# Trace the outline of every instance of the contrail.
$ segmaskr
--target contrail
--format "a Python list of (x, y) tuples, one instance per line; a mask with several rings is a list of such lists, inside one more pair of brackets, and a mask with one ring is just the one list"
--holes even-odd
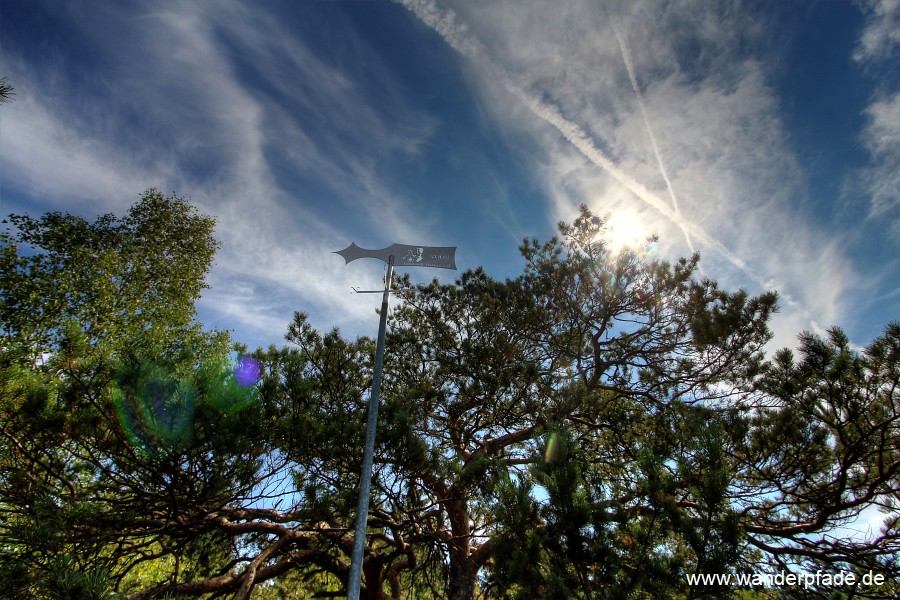
[(432, 0), (399, 0), (403, 5), (414, 13), (419, 20), (434, 30), (453, 48), (486, 70), (508, 90), (527, 106), (535, 115), (553, 126), (590, 161), (604, 170), (641, 200), (658, 211), (678, 227), (685, 236), (692, 235), (719, 253), (763, 288), (766, 287), (761, 278), (751, 270), (745, 262), (695, 224), (685, 221), (675, 209), (657, 195), (623, 171), (597, 147), (595, 143), (580, 126), (564, 117), (557, 106), (539, 99), (516, 83), (508, 71), (490, 57), (481, 42), (469, 34), (466, 26), (457, 22), (455, 13), (451, 10), (444, 11)]
[[(665, 182), (672, 204), (673, 210), (680, 216), (680, 211), (677, 198), (672, 184), (661, 156), (657, 142), (651, 126), (640, 89), (637, 81), (629, 47), (616, 24), (610, 20), (636, 99), (660, 172)], [(685, 237), (690, 250), (694, 253), (694, 248), (689, 235), (685, 230)]]

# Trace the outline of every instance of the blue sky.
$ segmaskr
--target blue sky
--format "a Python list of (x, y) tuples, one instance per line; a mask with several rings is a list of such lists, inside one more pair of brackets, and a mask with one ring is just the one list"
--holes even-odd
[[(384, 266), (372, 260), (350, 263), (331, 253), (353, 243), (373, 249), (396, 243), (457, 246), (460, 269), (482, 266), (494, 277), (516, 276), (524, 266), (516, 248), (524, 236), (550, 237), (558, 220), (572, 220), (581, 202), (611, 216), (616, 244), (659, 233), (656, 257), (673, 259), (699, 250), (704, 273), (732, 289), (779, 290), (782, 309), (774, 321), (775, 345), (793, 345), (798, 332), (841, 325), (856, 343), (865, 344), (900, 312), (900, 0), (808, 2), (698, 0), (594, 2), (386, 2), (6, 0), (0, 4), (0, 68), (16, 89), (16, 101), (0, 107), (0, 213), (67, 211), (91, 218), (107, 211), (122, 214), (149, 186), (178, 193), (220, 220), (216, 235), (223, 243), (199, 309), (203, 321), (252, 346), (280, 344), (293, 310), (307, 311), (316, 327), (375, 336), (379, 296), (350, 294), (350, 287), (379, 288)], [(415, 280), (454, 280), (451, 270), (410, 270)]]

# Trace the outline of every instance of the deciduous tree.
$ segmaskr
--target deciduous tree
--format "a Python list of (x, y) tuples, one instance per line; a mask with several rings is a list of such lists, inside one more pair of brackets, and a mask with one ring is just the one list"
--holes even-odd
[[(196, 320), (194, 304), (200, 294), (217, 245), (212, 236), (214, 221), (197, 213), (185, 200), (149, 189), (122, 220), (106, 214), (93, 223), (69, 214), (51, 213), (37, 219), (24, 215), (10, 215), (7, 230), (0, 235), (0, 562), (4, 587), (12, 597), (23, 598), (63, 590), (105, 589), (110, 576), (121, 576), (138, 564), (173, 553), (159, 535), (159, 509), (177, 501), (177, 494), (200, 495), (224, 488), (223, 481), (206, 481), (203, 488), (186, 487), (178, 473), (186, 467), (198, 471), (191, 483), (227, 476), (228, 457), (211, 469), (208, 456), (185, 455), (187, 446), (178, 444), (173, 432), (194, 434), (193, 423), (166, 421), (165, 411), (203, 411), (203, 395), (216, 379), (210, 370), (198, 372), (198, 365), (225, 365), (229, 344), (225, 334), (204, 332)], [(163, 399), (153, 385), (166, 387), (177, 373), (194, 378), (197, 398)], [(149, 357), (172, 372), (168, 380), (152, 370)]]

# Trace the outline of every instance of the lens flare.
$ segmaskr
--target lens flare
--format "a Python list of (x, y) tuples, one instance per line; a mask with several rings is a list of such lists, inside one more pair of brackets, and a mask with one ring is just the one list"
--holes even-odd
[(248, 356), (243, 356), (238, 361), (234, 371), (234, 375), (237, 382), (241, 387), (249, 387), (256, 384), (260, 377), (261, 371), (261, 367), (258, 361)]
[(122, 428), (132, 445), (154, 455), (183, 450), (189, 443), (192, 436), (192, 428), (198, 392), (191, 384), (176, 380), (166, 371), (154, 365), (142, 363), (131, 365), (120, 373), (118, 389), (114, 390), (115, 408)]
[[(258, 401), (259, 389), (254, 385), (260, 380), (261, 364), (251, 357), (245, 356), (240, 358), (233, 369), (220, 365), (202, 366), (186, 379), (176, 379), (170, 371), (151, 361), (133, 360), (126, 363), (117, 373), (113, 396), (116, 413), (122, 429), (132, 446), (154, 457), (184, 450), (192, 442), (195, 425), (195, 417), (210, 418), (233, 415)], [(215, 411), (211, 414), (205, 407), (212, 407)], [(202, 398), (203, 408), (198, 407)]]
[(235, 367), (230, 371), (210, 370), (204, 378), (205, 399), (220, 412), (227, 415), (238, 413), (254, 403), (258, 398), (259, 391), (255, 384), (260, 380), (261, 368), (259, 362), (249, 356), (243, 356), (238, 361)]
[(545, 451), (544, 459), (546, 463), (553, 463), (558, 461), (561, 456), (561, 441), (557, 433), (550, 433)]

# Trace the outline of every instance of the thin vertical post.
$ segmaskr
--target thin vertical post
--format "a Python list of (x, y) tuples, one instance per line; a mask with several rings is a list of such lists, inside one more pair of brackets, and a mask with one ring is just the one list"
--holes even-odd
[(348, 587), (348, 600), (359, 600), (367, 523), (370, 487), (371, 483), (376, 429), (379, 408), (388, 308), (394, 261), (394, 256), (390, 254), (382, 303), (373, 377), (373, 385), (370, 397), (366, 430), (366, 436), (355, 530)]

